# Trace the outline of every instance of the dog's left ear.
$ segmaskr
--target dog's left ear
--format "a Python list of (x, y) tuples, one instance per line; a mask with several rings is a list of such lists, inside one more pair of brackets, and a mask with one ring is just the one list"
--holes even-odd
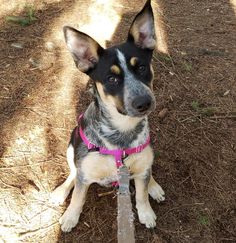
[(128, 41), (132, 41), (133, 42), (139, 47), (145, 49), (149, 49), (153, 50), (155, 48), (156, 44), (155, 28), (154, 23), (154, 18), (150, 0), (148, 0), (143, 8), (137, 15), (133, 21), (133, 22), (130, 28), (128, 36)]

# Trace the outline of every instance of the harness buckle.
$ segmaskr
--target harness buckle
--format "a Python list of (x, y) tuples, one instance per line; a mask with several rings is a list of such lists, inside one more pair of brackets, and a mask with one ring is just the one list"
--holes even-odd
[(126, 156), (126, 151), (124, 149), (122, 153), (122, 158), (125, 158)]
[(91, 149), (95, 146), (93, 144), (89, 142), (88, 145), (88, 149)]

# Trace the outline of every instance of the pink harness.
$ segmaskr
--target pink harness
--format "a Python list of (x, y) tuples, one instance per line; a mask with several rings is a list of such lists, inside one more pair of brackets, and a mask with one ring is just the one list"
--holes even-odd
[[(150, 137), (149, 135), (145, 143), (136, 147), (129, 148), (123, 149), (118, 149), (110, 150), (104, 147), (100, 147), (90, 142), (88, 139), (80, 126), (79, 129), (79, 133), (82, 140), (86, 146), (87, 146), (88, 150), (95, 149), (101, 154), (108, 155), (113, 155), (115, 159), (116, 165), (119, 172), (119, 168), (123, 165), (123, 159), (130, 155), (135, 153), (139, 153), (145, 149), (150, 143)], [(78, 119), (78, 121), (79, 123), (83, 116), (83, 114), (81, 114)], [(113, 182), (112, 185), (114, 186), (118, 186), (118, 182)], [(76, 134), (78, 134), (78, 131), (76, 131)], [(75, 129), (78, 130), (78, 127)]]

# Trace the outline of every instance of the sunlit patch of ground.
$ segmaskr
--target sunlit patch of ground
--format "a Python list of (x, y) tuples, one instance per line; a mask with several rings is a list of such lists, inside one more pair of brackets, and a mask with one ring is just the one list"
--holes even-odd
[(235, 13), (236, 16), (236, 0), (230, 0), (230, 4), (231, 4), (233, 9)]
[(47, 0), (47, 2), (43, 1), (33, 0), (19, 0), (21, 1), (13, 0), (1, 0), (0, 3), (0, 14), (1, 18), (3, 15), (4, 17), (14, 15), (12, 16), (16, 15), (21, 12), (24, 11), (25, 8), (28, 7), (32, 6), (34, 8), (32, 9), (39, 10), (44, 8), (45, 4), (59, 3), (62, 0)]
[(155, 22), (157, 41), (157, 45), (156, 49), (160, 52), (166, 54), (168, 54), (168, 44), (167, 39), (165, 22), (164, 17), (163, 10), (160, 1), (153, 1), (153, 3), (152, 4), (155, 18)]

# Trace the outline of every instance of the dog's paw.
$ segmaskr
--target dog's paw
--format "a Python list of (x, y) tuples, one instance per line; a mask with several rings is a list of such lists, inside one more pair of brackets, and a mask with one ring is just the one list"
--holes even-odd
[(145, 224), (146, 227), (149, 228), (154, 228), (156, 225), (156, 218), (157, 218), (154, 212), (151, 207), (145, 207), (143, 208), (138, 210), (138, 214), (140, 223)]
[(77, 224), (78, 223), (80, 214), (74, 211), (75, 210), (70, 210), (70, 208), (68, 208), (63, 215), (59, 220), (59, 222), (61, 225), (61, 230), (64, 232), (70, 232)]
[(67, 197), (69, 193), (69, 192), (66, 188), (61, 185), (62, 186), (57, 187), (50, 195), (49, 202), (50, 203), (56, 206), (62, 205)]
[(156, 202), (160, 202), (165, 200), (165, 194), (163, 190), (159, 184), (157, 183), (154, 184), (148, 187), (148, 192), (153, 199), (156, 200), (158, 201)]

